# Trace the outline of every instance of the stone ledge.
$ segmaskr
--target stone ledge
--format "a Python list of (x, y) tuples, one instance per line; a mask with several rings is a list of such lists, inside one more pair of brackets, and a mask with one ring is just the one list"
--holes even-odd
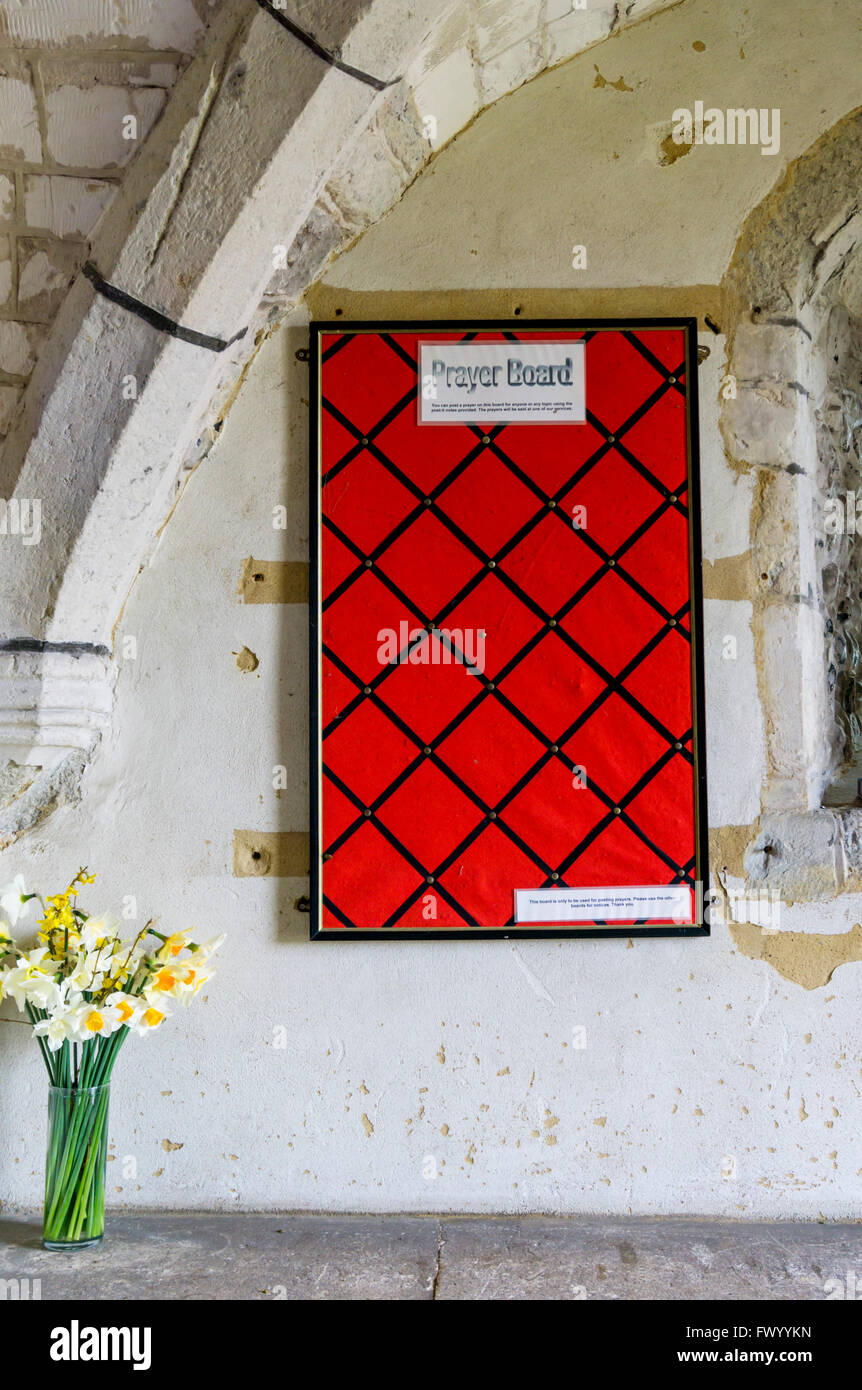
[(0, 1220), (0, 1279), (39, 1280), (42, 1300), (333, 1300), (592, 1300), (827, 1300), (833, 1279), (842, 1287), (848, 1271), (862, 1264), (862, 1226), (856, 1223), (750, 1222), (688, 1218), (481, 1217), (392, 1215), (387, 1216), (271, 1214), (109, 1214), (105, 1242), (99, 1247), (65, 1255), (42, 1250), (38, 1218)]

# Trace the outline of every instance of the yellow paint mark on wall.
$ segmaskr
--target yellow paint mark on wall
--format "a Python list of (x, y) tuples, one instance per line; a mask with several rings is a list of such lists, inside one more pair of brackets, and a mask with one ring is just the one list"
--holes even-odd
[(711, 828), (709, 834), (710, 862), (721, 872), (726, 872), (734, 877), (745, 879), (744, 855), (758, 833), (759, 825), (755, 822), (748, 825), (731, 825)]
[(237, 667), (241, 672), (248, 673), (254, 672), (259, 667), (259, 660), (254, 652), (253, 652), (244, 645), (239, 652), (232, 653), (236, 658), (236, 663)]
[(304, 604), (309, 602), (309, 566), (307, 562), (287, 561), (268, 561), (249, 557), (244, 560), (237, 591), (244, 604)]
[(862, 960), (862, 925), (856, 923), (847, 933), (825, 934), (786, 931), (772, 932), (755, 924), (730, 922), (729, 927), (733, 941), (742, 954), (753, 960), (764, 960), (784, 978), (809, 990), (828, 984), (839, 965)]
[(235, 830), (233, 846), (233, 874), (237, 877), (253, 877), (260, 876), (305, 878), (308, 874), (310, 863), (310, 840), (307, 832), (267, 832), (255, 830)]
[(668, 167), (690, 152), (693, 147), (692, 142), (677, 141), (673, 138), (673, 134), (669, 132), (661, 141), (659, 145), (659, 157), (658, 162), (661, 167)]
[(634, 89), (627, 85), (622, 75), (615, 81), (611, 81), (605, 78), (600, 72), (598, 66), (593, 64), (596, 75), (593, 84), (593, 88), (604, 88), (609, 87), (621, 92), (623, 91), (630, 92)]
[(746, 552), (736, 555), (723, 557), (713, 562), (703, 561), (703, 574), (704, 598), (711, 599), (738, 600), (752, 600), (758, 595), (757, 582), (750, 552)]

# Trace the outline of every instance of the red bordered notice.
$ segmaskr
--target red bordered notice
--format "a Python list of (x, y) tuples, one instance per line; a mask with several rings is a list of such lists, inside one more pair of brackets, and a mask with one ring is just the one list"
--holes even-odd
[(478, 324), (317, 324), (312, 327), (312, 864), (313, 938), (679, 934), (703, 932), (700, 885), (707, 879), (694, 321), (633, 322)]

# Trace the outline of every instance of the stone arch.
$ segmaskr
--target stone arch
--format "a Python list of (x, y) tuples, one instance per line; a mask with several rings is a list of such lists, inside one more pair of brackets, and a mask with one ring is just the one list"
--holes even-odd
[[(0, 547), (0, 589), (5, 599), (0, 630), (0, 843), (7, 843), (70, 794), (110, 718), (114, 677), (112, 633), (131, 585), (150, 554), (182, 481), (207, 451), (258, 344), (321, 272), (327, 260), (386, 212), (437, 151), (482, 108), (544, 70), (677, 0), (632, 0), (622, 17), (618, 4), (586, 8), (575, 0), (483, 0), (476, 6), (400, 0), (317, 1), (225, 0), (93, 237), (87, 269), (74, 280), (51, 329), (0, 457), (0, 496), (19, 506), (40, 504), (41, 543)], [(132, 311), (122, 297), (156, 310), (160, 320)]]
[(751, 577), (752, 619), (767, 752), (760, 830), (745, 858), (748, 876), (774, 885), (790, 897), (827, 895), (859, 885), (862, 860), (858, 841), (862, 818), (845, 789), (842, 806), (823, 807), (830, 786), (859, 749), (859, 642), (862, 629), (862, 589), (852, 535), (828, 533), (827, 500), (853, 485), (859, 465), (862, 361), (858, 360), (862, 226), (857, 194), (862, 170), (862, 111), (850, 113), (789, 167), (781, 181), (745, 222), (725, 280), (729, 316), (728, 391), (722, 405), (721, 426), (729, 462), (738, 469), (756, 471), (751, 528)]

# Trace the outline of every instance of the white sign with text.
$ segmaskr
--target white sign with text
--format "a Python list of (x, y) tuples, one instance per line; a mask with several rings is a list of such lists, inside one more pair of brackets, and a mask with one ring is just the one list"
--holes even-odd
[(691, 890), (684, 884), (666, 886), (606, 888), (600, 887), (579, 889), (575, 888), (515, 890), (515, 922), (564, 923), (568, 922), (657, 920), (690, 923), (692, 919)]
[(420, 343), (419, 423), (582, 423), (586, 420), (585, 395), (585, 346), (582, 341), (558, 342), (470, 342)]

